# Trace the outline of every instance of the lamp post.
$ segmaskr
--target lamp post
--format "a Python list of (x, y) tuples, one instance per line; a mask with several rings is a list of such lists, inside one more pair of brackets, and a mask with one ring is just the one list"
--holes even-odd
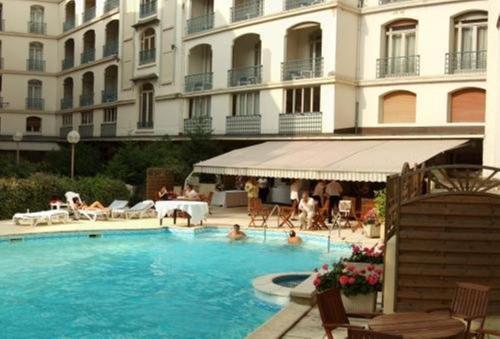
[(77, 131), (73, 130), (67, 134), (67, 140), (71, 145), (71, 177), (73, 180), (74, 176), (75, 158), (75, 146), (80, 140), (80, 135)]
[(12, 137), (14, 142), (16, 143), (16, 164), (19, 165), (20, 163), (20, 142), (22, 141), (23, 137), (23, 133), (18, 131), (19, 132), (14, 133), (13, 137)]

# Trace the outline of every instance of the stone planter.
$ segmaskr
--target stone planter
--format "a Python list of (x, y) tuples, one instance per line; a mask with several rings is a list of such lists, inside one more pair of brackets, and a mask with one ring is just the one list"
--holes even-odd
[(381, 225), (379, 224), (364, 224), (363, 227), (363, 231), (366, 236), (370, 238), (380, 238), (381, 234)]
[(341, 296), (344, 307), (347, 313), (374, 313), (376, 308), (376, 303), (377, 295), (376, 291), (368, 294), (360, 294), (353, 296), (345, 296), (342, 292)]

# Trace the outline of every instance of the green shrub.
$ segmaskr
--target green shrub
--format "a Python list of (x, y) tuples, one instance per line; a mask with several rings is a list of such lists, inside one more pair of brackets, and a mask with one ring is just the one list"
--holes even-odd
[(9, 219), (16, 213), (20, 212), (45, 210), (49, 209), (49, 202), (52, 197), (58, 197), (64, 201), (64, 194), (68, 191), (79, 192), (83, 200), (90, 204), (97, 200), (107, 205), (115, 199), (129, 199), (129, 192), (124, 183), (118, 180), (103, 177), (85, 178), (73, 180), (69, 178), (38, 174), (25, 179), (7, 178), (0, 178), (0, 219)]
[(377, 191), (375, 193), (375, 205), (380, 217), (384, 220), (385, 220), (386, 212), (386, 191), (387, 190), (384, 189)]

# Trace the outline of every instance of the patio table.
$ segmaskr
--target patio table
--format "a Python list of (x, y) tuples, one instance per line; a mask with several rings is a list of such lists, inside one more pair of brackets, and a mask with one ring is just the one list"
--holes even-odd
[(378, 316), (369, 321), (368, 327), (372, 330), (392, 334), (401, 335), (405, 338), (433, 339), (442, 338), (461, 338), (465, 330), (465, 324), (457, 319), (452, 318), (446, 313), (407, 312), (409, 313), (397, 313)]
[(214, 192), (211, 205), (216, 206), (220, 206), (225, 208), (234, 207), (247, 206), (247, 194), (245, 191), (237, 190), (228, 190), (224, 191), (218, 191)]
[(174, 224), (176, 224), (177, 214), (178, 211), (182, 211), (188, 214), (188, 226), (190, 226), (191, 220), (195, 223), (202, 223), (202, 221), (208, 217), (209, 211), (208, 204), (205, 202), (197, 201), (175, 200), (169, 200), (167, 201), (158, 201), (154, 204), (158, 214), (158, 218), (160, 221), (160, 226), (162, 223), (162, 219), (169, 214), (173, 213)]

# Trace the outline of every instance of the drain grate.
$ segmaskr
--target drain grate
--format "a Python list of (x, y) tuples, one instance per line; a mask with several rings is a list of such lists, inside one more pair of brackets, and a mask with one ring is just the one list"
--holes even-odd
[(20, 237), (16, 238), (11, 238), (10, 237), (9, 242), (12, 243), (22, 242), (24, 239)]
[(88, 237), (91, 238), (101, 238), (102, 236), (102, 234), (97, 234), (98, 233), (94, 234), (88, 234)]

